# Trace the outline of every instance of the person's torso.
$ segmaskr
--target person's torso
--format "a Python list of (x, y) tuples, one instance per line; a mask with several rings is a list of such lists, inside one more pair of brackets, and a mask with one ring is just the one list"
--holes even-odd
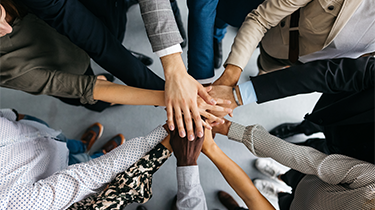
[(32, 14), (28, 14), (22, 19), (16, 19), (13, 25), (13, 32), (0, 38), (1, 45), (0, 50), (1, 73), (0, 71), (1, 84), (5, 82), (34, 69), (45, 69), (61, 71), (74, 74), (83, 74), (86, 70), (89, 64), (89, 57), (84, 51), (76, 46), (66, 37), (60, 34), (54, 29), (49, 26), (43, 21)]
[[(299, 55), (302, 56), (310, 54), (321, 50), (331, 44), (340, 33), (361, 4), (366, 1), (372, 5), (371, 0), (354, 1), (348, 0), (313, 0), (304, 7), (300, 9), (299, 28)], [(288, 59), (289, 43), (289, 28), (291, 15), (281, 21), (277, 26), (268, 31), (262, 41), (262, 45), (266, 52), (273, 57), (280, 59)], [(375, 29), (373, 25), (371, 30), (367, 31), (363, 30), (358, 33), (353, 33), (352, 35), (344, 34), (340, 34), (345, 38), (351, 36), (352, 38), (344, 43), (336, 43), (337, 48), (335, 54), (340, 54), (336, 52), (348, 52), (348, 49), (353, 50), (354, 47), (358, 54), (364, 54), (368, 52), (368, 46), (362, 49), (363, 45), (355, 45), (359, 43), (356, 41), (350, 42), (354, 39), (362, 39), (364, 34), (371, 34), (371, 31)], [(367, 14), (360, 14), (363, 18), (363, 20), (368, 20), (373, 22), (375, 18), (374, 13), (370, 10), (366, 10)]]

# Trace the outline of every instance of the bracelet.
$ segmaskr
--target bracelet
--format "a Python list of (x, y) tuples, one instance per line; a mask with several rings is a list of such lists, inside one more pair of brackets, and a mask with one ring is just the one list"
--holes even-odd
[(233, 93), (235, 101), (238, 106), (242, 106), (241, 105), (239, 102), (237, 94), (235, 87), (233, 87), (232, 91), (233, 89)]

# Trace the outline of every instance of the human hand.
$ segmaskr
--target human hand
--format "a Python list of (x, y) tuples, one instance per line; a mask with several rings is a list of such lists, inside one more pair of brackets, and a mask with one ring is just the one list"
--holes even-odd
[(178, 129), (171, 131), (170, 144), (174, 152), (174, 156), (176, 157), (177, 161), (177, 166), (186, 166), (197, 165), (197, 160), (200, 154), (202, 148), (203, 140), (204, 142), (204, 137), (198, 137), (193, 141), (189, 141), (186, 137), (182, 138), (179, 135)]
[(239, 79), (242, 72), (242, 69), (239, 67), (234, 65), (228, 64), (225, 69), (223, 73), (213, 84), (214, 85), (221, 85), (232, 86), (232, 87), (236, 85)]
[[(229, 86), (221, 85), (213, 85), (211, 91), (210, 89), (209, 94), (214, 98), (219, 98), (223, 100), (229, 101), (232, 103), (223, 104), (222, 106), (230, 109), (233, 110), (238, 106), (235, 100), (235, 98), (233, 92), (233, 87)], [(215, 110), (209, 112), (216, 116), (221, 118), (228, 114), (228, 113), (222, 112)], [(242, 101), (240, 95), (241, 94), (237, 94), (240, 104), (242, 104)], [(236, 88), (237, 93), (239, 92), (238, 89), (237, 85), (235, 88)], [(229, 112), (230, 116), (232, 116), (232, 113), (230, 113)]]
[(229, 131), (229, 129), (232, 123), (231, 121), (224, 119), (225, 122), (214, 127), (213, 127), (212, 131), (213, 137), (217, 134), (215, 133), (223, 134), (221, 135), (227, 136)]
[(198, 94), (207, 104), (215, 105), (216, 101), (208, 94), (205, 88), (189, 75), (188, 75), (180, 54), (176, 53), (161, 58), (164, 69), (165, 77), (166, 81), (165, 86), (165, 102), (167, 110), (168, 125), (170, 130), (174, 130), (176, 126), (173, 119), (175, 118), (180, 137), (185, 137), (186, 135), (182, 114), (184, 115), (184, 121), (186, 126), (187, 134), (189, 140), (194, 140), (193, 119), (197, 129), (196, 133), (198, 137), (204, 137), (201, 118), (197, 103), (197, 98)]
[[(224, 116), (228, 114), (231, 114), (233, 110), (229, 108), (231, 103), (233, 103), (229, 100), (225, 100), (218, 98), (214, 98), (214, 100), (218, 103), (215, 105), (211, 105), (206, 103), (202, 98), (198, 96), (197, 101), (200, 115), (206, 118), (206, 122), (202, 121), (206, 128), (210, 129), (218, 124), (224, 123), (223, 115)], [(206, 86), (206, 91), (209, 92), (212, 90), (212, 86), (208, 86), (207, 88)], [(215, 115), (213, 114), (211, 113), (215, 113)]]

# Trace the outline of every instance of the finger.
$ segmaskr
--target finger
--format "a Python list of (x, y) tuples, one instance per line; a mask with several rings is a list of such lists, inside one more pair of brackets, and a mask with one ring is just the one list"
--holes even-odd
[(211, 91), (212, 90), (212, 86), (209, 86), (205, 87), (207, 93)]
[(207, 105), (203, 106), (204, 110), (208, 110), (212, 112), (225, 112), (229, 114), (230, 113), (234, 111), (230, 108), (228, 108), (216, 105), (211, 105), (205, 104)]
[(230, 100), (226, 100), (218, 98), (214, 98), (215, 101), (217, 102), (216, 105), (222, 105), (220, 104), (227, 105), (231, 104), (231, 101)]
[(202, 85), (198, 90), (198, 94), (206, 103), (210, 104), (215, 105), (216, 103), (215, 99), (210, 96), (207, 92), (205, 88)]
[(210, 124), (202, 120), (203, 127), (205, 127), (207, 129), (211, 130), (212, 128)]
[(186, 136), (183, 120), (181, 111), (179, 107), (177, 106), (175, 107), (174, 108), (175, 113), (174, 114), (176, 122), (179, 132), (179, 136), (182, 138), (184, 138)]
[(192, 109), (192, 114), (196, 127), (196, 132), (197, 136), (201, 138), (202, 137), (204, 136), (202, 124), (202, 120), (197, 107), (196, 107)]
[(233, 117), (233, 112), (229, 113), (229, 116), (232, 117)]
[(173, 117), (173, 106), (170, 104), (168, 104), (166, 108), (167, 110), (167, 122), (169, 129), (169, 130), (173, 131), (175, 128)]
[(223, 121), (225, 120), (212, 114), (207, 112), (203, 112), (205, 113), (202, 113), (202, 116), (206, 117), (207, 121), (211, 124), (211, 123), (216, 122), (220, 124), (221, 124), (226, 121)]
[(187, 136), (188, 140), (193, 141), (195, 137), (192, 122), (193, 124), (190, 111), (187, 106), (183, 108), (184, 119), (185, 121), (185, 125), (187, 132)]

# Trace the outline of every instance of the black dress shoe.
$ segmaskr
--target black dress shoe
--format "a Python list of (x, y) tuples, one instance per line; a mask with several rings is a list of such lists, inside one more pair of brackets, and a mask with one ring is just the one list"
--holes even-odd
[(139, 53), (132, 51), (129, 50), (132, 54), (134, 56), (139, 60), (145, 65), (148, 66), (152, 65), (153, 61), (153, 59), (147, 56), (140, 53)]
[(301, 129), (300, 128), (300, 123), (284, 123), (282, 124), (281, 124), (272, 129), (269, 133), (282, 139), (284, 139), (294, 135), (303, 133)]
[(214, 38), (214, 46), (213, 44), (214, 50), (214, 68), (217, 69), (221, 67), (222, 61), (222, 42), (218, 42), (218, 40)]
[(147, 210), (147, 208), (141, 205), (137, 207), (136, 210)]
[(177, 2), (176, 0), (170, 0), (171, 6), (172, 9), (174, 14), (175, 20), (179, 30), (180, 34), (183, 39), (183, 42), (180, 43), (181, 47), (184, 48), (186, 47), (187, 43), (187, 36), (185, 30), (183, 26), (183, 23), (181, 17), (180, 11), (178, 7)]
[(221, 203), (229, 210), (234, 210), (239, 207), (240, 207), (238, 203), (236, 202), (232, 196), (227, 193), (223, 191), (219, 191), (218, 193), (218, 197)]

